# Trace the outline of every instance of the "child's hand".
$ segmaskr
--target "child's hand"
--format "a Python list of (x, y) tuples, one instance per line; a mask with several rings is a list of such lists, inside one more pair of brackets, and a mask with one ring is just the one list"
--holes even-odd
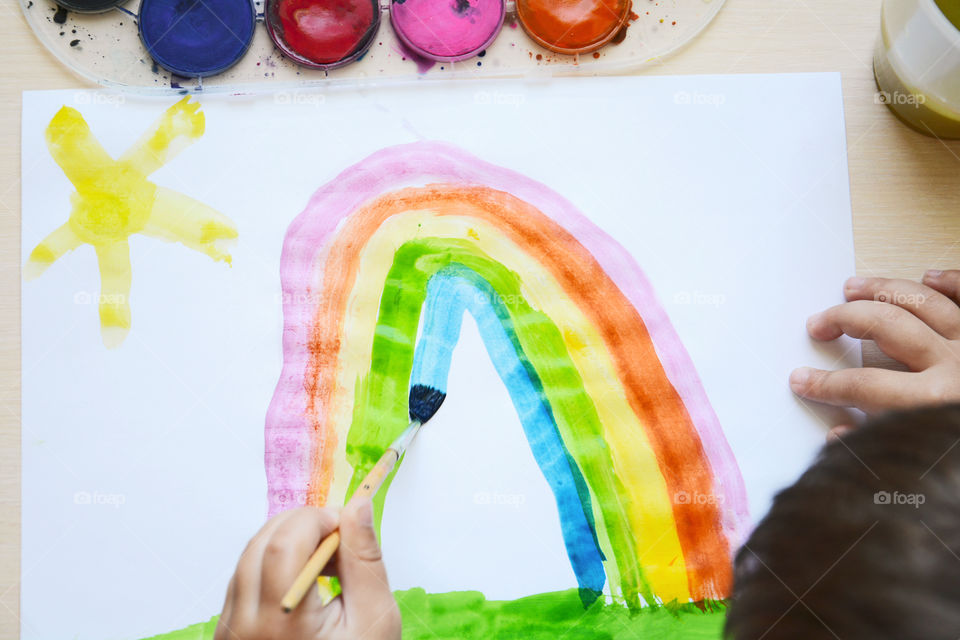
[(898, 372), (875, 368), (846, 369), (832, 372), (803, 367), (792, 371), (789, 384), (794, 392), (805, 398), (834, 405), (856, 407), (868, 413), (925, 405), (960, 402), (960, 270), (947, 271), (927, 271), (922, 284), (905, 280), (851, 278), (845, 285), (847, 303), (833, 307), (808, 319), (807, 328), (810, 335), (817, 340), (833, 340), (845, 334), (855, 338), (872, 340), (888, 355), (909, 367), (912, 372)]
[[(401, 622), (399, 610), (388, 585), (386, 572), (373, 528), (371, 503), (366, 500), (356, 504), (348, 504), (338, 516), (337, 510), (306, 507), (282, 513), (269, 520), (250, 542), (241, 556), (235, 573), (228, 587), (225, 603), (215, 634), (215, 640), (391, 640), (400, 640)], [(297, 608), (289, 613), (283, 613), (280, 601), (307, 560), (325, 536), (338, 527), (342, 537), (339, 549), (327, 569), (339, 578), (343, 594), (324, 607), (316, 589), (311, 589)]]

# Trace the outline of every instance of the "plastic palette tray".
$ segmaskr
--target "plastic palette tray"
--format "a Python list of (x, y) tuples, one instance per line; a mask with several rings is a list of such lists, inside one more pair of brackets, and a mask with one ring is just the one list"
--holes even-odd
[[(83, 78), (107, 87), (149, 94), (160, 94), (221, 91), (240, 93), (268, 90), (342, 86), (365, 86), (430, 79), (529, 77), (567, 75), (610, 75), (637, 69), (680, 48), (706, 27), (721, 8), (724, 0), (634, 0), (633, 11), (637, 18), (629, 23), (624, 40), (591, 54), (562, 55), (540, 47), (527, 36), (517, 22), (512, 1), (507, 4), (507, 15), (502, 32), (488, 49), (477, 57), (454, 63), (435, 63), (417, 59), (403, 50), (385, 14), (370, 51), (356, 63), (330, 71), (302, 68), (282, 55), (271, 40), (262, 21), (263, 0), (256, 0), (258, 22), (250, 49), (237, 65), (218, 75), (202, 79), (180, 78), (156, 66), (140, 42), (136, 18), (140, 0), (131, 0), (120, 7), (101, 14), (67, 13), (50, 0), (20, 0), (25, 16), (39, 39), (59, 60)], [(381, 9), (387, 12), (389, 0), (381, 0)]]

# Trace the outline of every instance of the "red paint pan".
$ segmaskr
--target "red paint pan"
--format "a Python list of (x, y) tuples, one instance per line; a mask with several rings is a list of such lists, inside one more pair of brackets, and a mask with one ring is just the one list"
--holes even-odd
[(285, 56), (306, 67), (320, 69), (333, 69), (356, 61), (366, 53), (375, 38), (380, 22), (380, 9), (378, 0), (267, 0), (264, 13), (268, 33), (278, 48)]

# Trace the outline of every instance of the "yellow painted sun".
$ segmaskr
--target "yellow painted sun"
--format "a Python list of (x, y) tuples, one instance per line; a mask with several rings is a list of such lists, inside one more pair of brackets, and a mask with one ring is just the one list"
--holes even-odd
[(72, 210), (68, 220), (33, 249), (24, 268), (25, 280), (37, 277), (63, 255), (83, 244), (90, 244), (96, 250), (101, 280), (99, 307), (102, 339), (107, 348), (118, 346), (126, 338), (131, 326), (129, 297), (132, 273), (128, 237), (137, 233), (167, 241), (177, 241), (218, 261), (231, 262), (225, 244), (237, 237), (237, 229), (229, 218), (190, 197), (154, 184), (146, 178), (204, 134), (205, 120), (199, 104), (186, 97), (170, 107), (132, 147), (116, 161), (103, 149), (78, 111), (64, 105), (53, 118), (46, 129), (47, 146), (53, 158), (77, 190), (71, 194)]

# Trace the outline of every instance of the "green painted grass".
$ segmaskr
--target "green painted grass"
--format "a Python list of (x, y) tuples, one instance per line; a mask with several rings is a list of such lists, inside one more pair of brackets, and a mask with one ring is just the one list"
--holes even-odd
[(596, 601), (585, 611), (577, 589), (541, 594), (510, 601), (489, 601), (479, 592), (457, 592), (427, 595), (421, 588), (395, 593), (403, 618), (403, 640), (456, 640), (463, 639), (516, 638), (526, 640), (601, 640), (605, 639), (720, 640), (726, 608), (720, 603), (714, 603), (702, 610), (694, 605), (671, 605), (631, 611), (624, 606)]
[[(481, 592), (459, 592), (428, 594), (421, 589), (394, 592), (403, 617), (403, 640), (488, 640), (492, 639), (561, 640), (651, 639), (656, 640), (721, 640), (726, 606), (721, 602), (708, 603), (702, 607), (690, 604), (671, 604), (632, 612), (624, 606), (598, 601), (585, 610), (576, 589), (540, 594), (510, 601), (487, 601)], [(146, 640), (212, 640), (218, 619), (217, 615), (208, 621), (155, 637)]]

